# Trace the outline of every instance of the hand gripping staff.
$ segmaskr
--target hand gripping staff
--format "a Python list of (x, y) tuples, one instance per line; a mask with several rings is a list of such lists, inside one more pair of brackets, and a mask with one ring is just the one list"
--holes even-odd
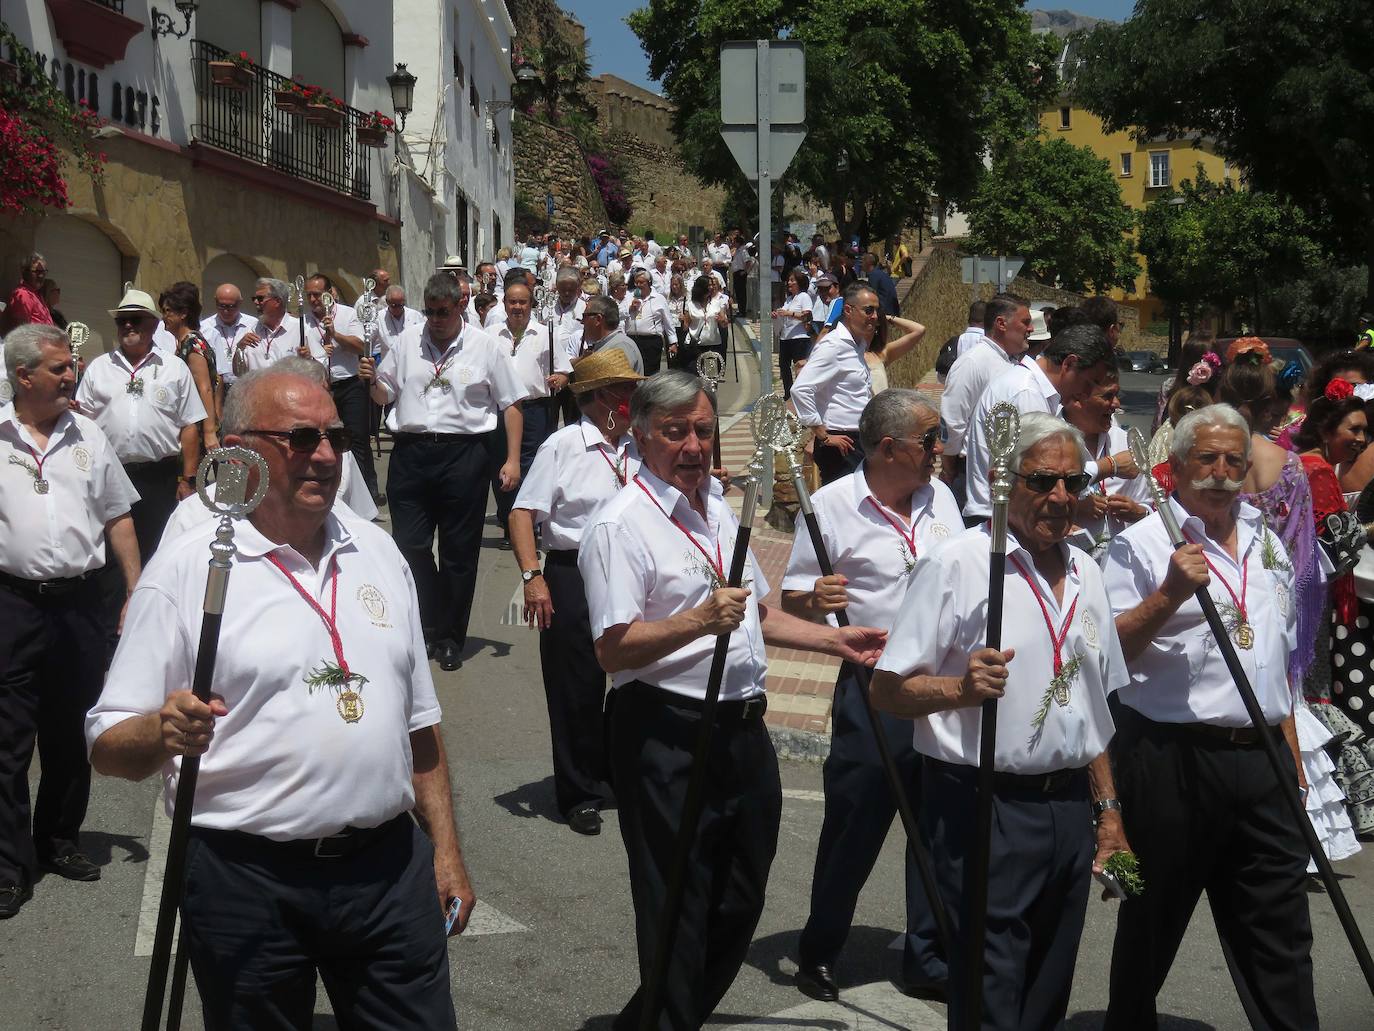
[[(233, 521), (246, 516), (260, 504), (269, 488), (266, 462), (254, 451), (236, 446), (211, 449), (202, 460), (197, 473), (198, 494), (205, 505), (221, 517), (211, 552), (192, 690), (198, 699), (208, 703), (214, 673), (225, 598), (235, 550)], [(143, 1031), (158, 1031), (177, 912), (183, 894), (187, 843), (200, 762), (200, 757), (182, 756), (141, 1027)], [(169, 1006), (168, 1028), (174, 1030), (180, 1026), (181, 995), (184, 990), (187, 953), (184, 940), (177, 954), (177, 970)], [(212, 501), (206, 489), (210, 471), (217, 468), (216, 495)], [(250, 467), (257, 470), (258, 480), (252, 496), (248, 494)]]
[[(981, 728), (973, 846), (963, 888), (968, 900), (968, 923), (964, 939), (964, 1027), (970, 1031), (978, 1031), (982, 1022), (985, 939), (998, 704), (996, 697), (981, 704)], [(1008, 503), (1011, 495), (1010, 458), (1019, 436), (1019, 412), (1010, 403), (996, 403), (986, 417), (985, 431), (990, 453), (989, 477), (992, 506), (986, 647), (1001, 650)]]
[[(695, 842), (703, 804), (703, 791), (708, 768), (710, 746), (731, 634), (717, 636), (710, 669), (690, 775), (667, 883), (664, 907), (648, 981), (643, 985), (640, 1030), (651, 1031), (656, 1026), (663, 1003), (663, 992), (679, 922), (689, 855)], [(727, 581), (729, 587), (740, 587), (745, 569), (763, 462), (762, 441), (755, 437), (758, 445), (744, 476), (736, 482), (743, 489), (743, 503)]]
[[(1291, 816), (1299, 827), (1369, 989), (1374, 995), (1374, 962), (1337, 878), (1311, 824), (1298, 790), (1280, 789)], [(1260, 731), (1266, 726), (1265, 716), (1236, 652), (1234, 644), (1207, 588), (1199, 587), (1196, 596), (1253, 726)], [(1154, 503), (1174, 548), (1183, 547), (1186, 543), (1167, 496), (1153, 475), (1146, 454), (1146, 443), (1139, 429), (1132, 427), (1128, 432), (1128, 446), (1143, 476), (1147, 476)], [(1293, 773), (1292, 759), (1280, 756), (1271, 734), (1260, 732), (1259, 740), (1280, 785)]]
[[(941, 950), (947, 957), (953, 941), (947, 912), (940, 896), (928, 853), (921, 842), (915, 817), (905, 787), (897, 770), (884, 732), (870, 697), (871, 672), (867, 667), (854, 666), (855, 679), (869, 722), (883, 769), (930, 907), (935, 919)], [(790, 474), (804, 521), (823, 577), (833, 575), (834, 570), (823, 539), (799, 458), (800, 450), (804, 443), (805, 433), (794, 413), (787, 407), (785, 399), (778, 395), (769, 395), (756, 405), (754, 414), (761, 426), (763, 434), (775, 451), (788, 455)], [(840, 627), (849, 626), (848, 614), (841, 610), (833, 613)]]

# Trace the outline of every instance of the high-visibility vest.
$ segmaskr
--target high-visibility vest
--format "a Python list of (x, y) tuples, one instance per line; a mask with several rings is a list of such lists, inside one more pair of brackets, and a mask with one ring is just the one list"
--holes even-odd
[(1374, 349), (1374, 328), (1363, 330), (1358, 334), (1355, 349), (1362, 349), (1367, 348)]

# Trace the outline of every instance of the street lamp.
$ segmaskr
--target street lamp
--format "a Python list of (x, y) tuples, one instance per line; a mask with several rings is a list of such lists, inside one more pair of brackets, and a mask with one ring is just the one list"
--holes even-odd
[(159, 10), (155, 7), (150, 8), (151, 33), (155, 39), (160, 35), (181, 38), (189, 34), (191, 27), (191, 19), (198, 7), (198, 0), (174, 0), (174, 5), (176, 9), (184, 18), (185, 23), (182, 29), (177, 31), (173, 17)]
[(406, 63), (397, 63), (395, 71), (385, 78), (391, 90), (393, 108), (398, 118), (400, 129), (404, 129), (407, 115), (413, 110), (413, 94), (417, 77), (407, 71)]

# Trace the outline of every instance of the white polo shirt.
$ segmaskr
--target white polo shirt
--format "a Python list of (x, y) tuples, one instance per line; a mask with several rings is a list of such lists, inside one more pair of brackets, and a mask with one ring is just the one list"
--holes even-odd
[(369, 343), (373, 353), (379, 352), (384, 357), (407, 327), (424, 324), (423, 316), (416, 310), (405, 307), (401, 316), (397, 317), (392, 315), (390, 309), (384, 308), (379, 310), (374, 339)]
[(791, 399), (803, 426), (821, 426), (834, 430), (857, 430), (860, 416), (873, 394), (871, 372), (864, 358), (865, 346), (854, 339), (847, 328), (841, 322), (813, 346), (810, 357), (792, 385)]
[(580, 320), (586, 308), (586, 299), (579, 295), (570, 306), (566, 307), (555, 298), (552, 317), (552, 327), (555, 334), (555, 346), (561, 344), (563, 349), (570, 359), (577, 357), (580, 353), (583, 330)]
[[(996, 770), (1021, 774), (1039, 774), (1084, 767), (1104, 751), (1115, 730), (1107, 703), (1108, 695), (1128, 683), (1129, 675), (1119, 645), (1111, 607), (1098, 566), (1081, 550), (1061, 543), (1067, 565), (1062, 602), (1058, 602), (1030, 556), (1008, 532), (1001, 649), (1015, 649), (1004, 696), (998, 704)], [(919, 560), (877, 668), (905, 677), (913, 674), (963, 677), (971, 653), (986, 646), (990, 540), (985, 526), (960, 533)], [(981, 706), (939, 712), (914, 720), (914, 748), (923, 754), (956, 765), (977, 766), (979, 758)], [(1058, 636), (1071, 616), (1061, 653), (1065, 672), (1077, 668), (1063, 690), (1053, 691), (1054, 650), (1037, 592)]]
[[(331, 354), (324, 346), (322, 322), (308, 309), (305, 315), (305, 338), (312, 357), (329, 367), (331, 382), (356, 377), (360, 354), (337, 343), (333, 345)], [(332, 310), (335, 333), (363, 339), (366, 347), (365, 335), (362, 325), (357, 319), (353, 308), (336, 302)]]
[[(1205, 535), (1201, 520), (1188, 514), (1175, 496), (1168, 500), (1187, 539), (1201, 544), (1213, 570), (1208, 591), (1228, 627), (1234, 623), (1232, 590), (1243, 599), (1253, 635), (1253, 648), (1235, 650), (1269, 724), (1277, 724), (1292, 713), (1292, 695), (1287, 680), (1287, 657), (1297, 645), (1293, 574), (1281, 540), (1265, 527), (1258, 509), (1238, 501), (1237, 537), (1238, 561)], [(1252, 724), (1196, 598), (1191, 597), (1169, 618), (1138, 658), (1132, 659), (1130, 685), (1122, 690), (1120, 700), (1153, 721), (1165, 723), (1206, 723), (1227, 727), (1248, 727)], [(1113, 539), (1104, 560), (1104, 575), (1115, 616), (1131, 610), (1161, 587), (1173, 550), (1158, 512), (1154, 512)]]
[[(594, 512), (582, 538), (578, 562), (586, 589), (592, 638), (597, 641), (610, 627), (641, 621), (659, 621), (704, 603), (717, 588), (717, 568), (728, 577), (738, 523), (714, 477), (700, 488), (708, 516), (704, 521), (680, 492), (643, 466), (627, 486)], [(770, 590), (751, 551), (744, 579), (750, 591), (743, 623), (731, 634), (720, 694), (721, 700), (736, 700), (763, 695), (765, 688), (766, 658), (758, 605)], [(645, 667), (613, 673), (614, 688), (638, 679), (689, 698), (704, 699), (716, 638), (707, 634)]]
[[(188, 367), (181, 359), (152, 348), (137, 365), (131, 363), (120, 348), (89, 361), (76, 393), (83, 411), (91, 416), (109, 440), (121, 462), (127, 464), (155, 461), (181, 454), (180, 429), (206, 419), (206, 413)], [(141, 384), (140, 391), (130, 392), (130, 382)]]
[[(985, 432), (986, 418), (995, 404), (1009, 402), (1022, 415), (1030, 412), (1059, 413), (1061, 400), (1057, 389), (1036, 362), (1015, 365), (991, 381), (975, 405), (969, 422), (965, 443), (967, 498), (963, 513), (970, 518), (988, 518), (991, 514), (990, 487), (988, 481), (990, 457)], [(1092, 473), (1096, 466), (1084, 470)]]
[[(252, 346), (242, 345), (240, 337), (239, 352), (243, 357), (246, 372), (270, 365), (283, 358), (296, 355), (300, 339), (299, 320), (287, 312), (275, 329), (270, 329), (262, 320), (255, 320), (252, 330), (261, 339)], [(311, 356), (318, 360), (323, 360), (324, 354), (322, 350), (317, 354), (313, 352)]]
[[(1105, 516), (1098, 519), (1088, 520), (1082, 523), (1072, 542), (1099, 558), (1111, 539), (1132, 524), (1116, 516)], [(1153, 501), (1149, 485), (1148, 469), (1135, 478), (1109, 477), (1090, 486), (1087, 493), (1097, 493), (1106, 496), (1121, 495), (1149, 508)], [(1095, 444), (1088, 447), (1095, 467), (1105, 457), (1129, 450), (1126, 430), (1119, 425), (1114, 415), (1109, 431), (1098, 434)]]
[(631, 434), (624, 431), (615, 447), (611, 446), (591, 420), (584, 415), (578, 422), (560, 429), (549, 436), (539, 448), (531, 467), (521, 483), (513, 508), (530, 510), (536, 523), (543, 523), (543, 541), (549, 549), (565, 550), (578, 548), (588, 519), (601, 504), (618, 493), (640, 469), (640, 456)]
[(216, 314), (205, 319), (200, 323), (200, 331), (215, 353), (217, 371), (226, 383), (231, 383), (236, 378), (232, 366), (232, 357), (238, 341), (255, 327), (256, 320), (241, 310), (233, 323), (224, 324)]
[[(890, 629), (918, 558), (964, 529), (957, 503), (949, 487), (935, 479), (920, 487), (911, 495), (911, 518), (907, 518), (879, 503), (872, 493), (863, 467), (824, 486), (812, 497), (825, 546), (835, 572), (847, 578), (848, 616), (852, 625)], [(799, 518), (781, 589), (811, 592), (821, 572), (808, 530)]]
[[(552, 374), (549, 370), (550, 356), (549, 329), (531, 319), (517, 343), (514, 338), (514, 334), (508, 323), (502, 323), (491, 332), (503, 345), (511, 356), (518, 375), (526, 390), (526, 399), (549, 397), (547, 378)], [(571, 376), (572, 370), (571, 360), (564, 349), (554, 346), (553, 351), (553, 371)]]
[(960, 357), (971, 350), (983, 340), (988, 340), (983, 327), (970, 325), (965, 330), (958, 338), (956, 346), (956, 356)]
[(810, 338), (809, 320), (812, 316), (812, 304), (809, 294), (804, 291), (800, 291), (785, 300), (783, 308), (788, 311), (797, 313), (804, 317), (798, 318), (785, 317), (779, 320), (782, 325), (781, 340)]
[[(224, 698), (229, 714), (216, 720), (214, 741), (201, 760), (193, 826), (255, 833), (276, 840), (308, 839), (338, 833), (345, 827), (373, 827), (414, 807), (410, 733), (438, 723), (440, 715), (425, 651), (416, 595), (409, 568), (388, 534), (374, 526), (329, 515), (325, 522), (326, 546), (317, 570), (289, 546), (273, 544), (247, 520), (236, 522), (237, 554), (227, 593), (220, 640), (244, 646), (220, 648), (211, 689)], [(129, 718), (159, 711), (167, 696), (192, 684), (208, 566), (206, 558), (216, 525), (209, 523), (158, 551), (145, 570), (129, 603), (123, 633), (100, 698), (85, 720), (88, 748), (108, 729)], [(273, 554), (327, 613), (334, 604), (348, 667), (368, 679), (360, 692), (364, 712), (355, 724), (340, 716), (334, 688), (308, 688), (305, 676), (335, 656), (325, 624), (266, 555)], [(169, 816), (180, 767), (179, 757), (163, 766)]]
[[(105, 523), (127, 512), (139, 497), (104, 434), (90, 418), (68, 411), (58, 418), (45, 449), (39, 448), (28, 430), (21, 425), (12, 403), (0, 407), (0, 571), (29, 580), (72, 578), (105, 565)], [(41, 459), (41, 477), (49, 483), (46, 494), (35, 491)]]
[(636, 315), (629, 314), (636, 298), (627, 293), (626, 303), (622, 307), (622, 322), (620, 327), (628, 334), (646, 334), (659, 335), (666, 343), (676, 343), (676, 330), (666, 300), (657, 292), (651, 289), (648, 295), (639, 299), (639, 307)]
[(969, 421), (983, 393), (992, 380), (1019, 364), (1001, 347), (989, 338), (984, 337), (971, 349), (958, 357), (947, 375), (940, 401), (942, 440), (946, 454), (965, 455)]
[(465, 324), (456, 338), (443, 349), (433, 343), (427, 325), (408, 327), (380, 364), (376, 381), (393, 404), (398, 431), (473, 434), (487, 433), (495, 428), (499, 411), (523, 399), (527, 392), (503, 344), (478, 328)]

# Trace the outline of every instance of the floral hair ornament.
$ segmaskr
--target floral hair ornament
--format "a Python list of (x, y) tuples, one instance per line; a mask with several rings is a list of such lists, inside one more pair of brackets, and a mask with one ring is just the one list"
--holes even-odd
[(1355, 395), (1355, 387), (1343, 379), (1335, 378), (1328, 383), (1324, 391), (1324, 397), (1329, 401), (1338, 403)]
[(1281, 387), (1291, 390), (1302, 380), (1304, 374), (1301, 364), (1295, 360), (1290, 360), (1283, 368), (1277, 377), (1278, 383)]
[(1362, 401), (1367, 402), (1374, 399), (1374, 384), (1365, 383), (1353, 385), (1353, 394)]
[(1202, 356), (1202, 360), (1214, 370), (1219, 370), (1223, 364), (1221, 358), (1214, 351), (1208, 351)]
[(1208, 357), (1216, 357), (1210, 353), (1191, 367), (1187, 375), (1187, 382), (1194, 386), (1200, 386), (1210, 381), (1214, 374), (1214, 367), (1204, 359)]
[(1233, 341), (1227, 350), (1226, 359), (1230, 362), (1237, 362), (1242, 359), (1257, 364), (1268, 364), (1272, 360), (1267, 344), (1261, 339), (1257, 337), (1241, 337)]

